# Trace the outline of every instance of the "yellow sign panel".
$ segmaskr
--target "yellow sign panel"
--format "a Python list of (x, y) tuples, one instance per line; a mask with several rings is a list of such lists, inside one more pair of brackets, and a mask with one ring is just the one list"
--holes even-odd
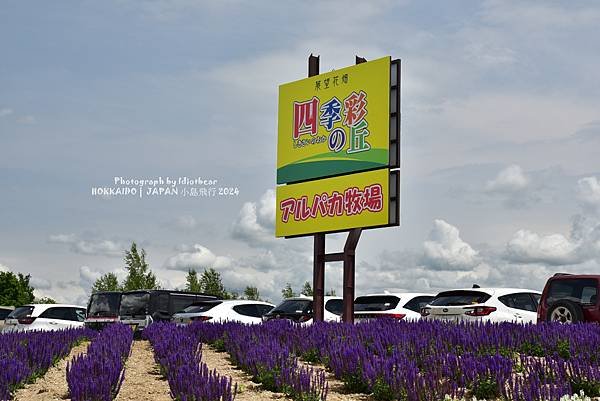
[(386, 225), (390, 224), (389, 208), (390, 190), (390, 174), (388, 168), (371, 171), (277, 187), (276, 236), (293, 236), (323, 232), (331, 232), (361, 227), (365, 228)]
[(285, 84), (279, 86), (277, 165), (277, 183), (281, 184), (301, 181), (385, 167), (389, 166), (390, 122), (390, 56)]

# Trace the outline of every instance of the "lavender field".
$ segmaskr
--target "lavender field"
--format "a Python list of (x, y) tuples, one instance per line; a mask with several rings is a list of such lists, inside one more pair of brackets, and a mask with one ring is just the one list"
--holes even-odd
[[(308, 326), (295, 325), (286, 321), (275, 321), (253, 326), (231, 323), (194, 323), (185, 327), (169, 323), (156, 323), (145, 330), (142, 340), (134, 341), (130, 327), (115, 324), (96, 334), (82, 330), (46, 333), (0, 334), (0, 400), (10, 400), (17, 389), (26, 383), (43, 379), (46, 370), (68, 354), (73, 345), (85, 338), (90, 342), (85, 353), (71, 358), (62, 374), (68, 385), (68, 393), (62, 398), (80, 401), (110, 401), (116, 397), (123, 382), (129, 380), (125, 364), (133, 344), (149, 343), (153, 351), (145, 365), (153, 365), (164, 378), (167, 398), (183, 401), (219, 401), (272, 399), (265, 394), (276, 394), (297, 401), (320, 401), (328, 399), (357, 399), (355, 394), (364, 394), (363, 399), (378, 401), (404, 400), (409, 401), (437, 401), (446, 399), (529, 400), (558, 400), (566, 396), (583, 392), (589, 397), (600, 397), (600, 325), (580, 325), (452, 324), (436, 322), (407, 323), (383, 319), (378, 321), (356, 324), (319, 323)], [(242, 384), (218, 372), (219, 366), (209, 366), (201, 357), (206, 347), (219, 352), (257, 384), (258, 390), (250, 397)], [(332, 390), (329, 384), (335, 381), (342, 387)], [(31, 399), (44, 400), (43, 394), (37, 395)]]

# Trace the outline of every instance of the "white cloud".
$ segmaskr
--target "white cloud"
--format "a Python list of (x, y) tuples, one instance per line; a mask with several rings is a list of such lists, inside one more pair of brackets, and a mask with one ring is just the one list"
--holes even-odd
[(449, 224), (443, 220), (438, 219), (434, 221), (434, 227), (430, 233), (429, 240), (423, 243), (424, 251), (422, 263), (437, 270), (467, 270), (472, 269), (479, 264), (478, 252), (474, 250), (471, 246), (460, 238), (459, 231), (456, 227)]
[(529, 179), (523, 172), (521, 167), (517, 165), (511, 165), (500, 171), (496, 177), (486, 183), (486, 190), (490, 192), (516, 192), (525, 189), (529, 183)]
[(0, 118), (9, 116), (10, 115), (14, 113), (14, 111), (12, 109), (8, 108), (1, 108), (0, 111)]
[(191, 230), (197, 227), (198, 226), (198, 222), (197, 221), (193, 216), (189, 215), (182, 215), (184, 216), (179, 216), (173, 221), (172, 226), (179, 229), (184, 230)]
[(96, 238), (84, 239), (74, 234), (58, 234), (49, 236), (49, 242), (54, 243), (68, 244), (71, 251), (75, 253), (90, 255), (121, 256), (128, 247), (127, 243), (123, 242)]
[(164, 267), (168, 269), (186, 271), (192, 268), (199, 269), (207, 268), (211, 267), (217, 269), (231, 265), (231, 258), (224, 256), (217, 256), (207, 248), (198, 244), (196, 244), (190, 247), (183, 245), (178, 248), (184, 251), (168, 258), (164, 265)]
[(7, 267), (8, 266), (2, 264), (1, 262), (0, 264), (0, 271), (7, 272), (11, 270)]
[(600, 207), (600, 182), (596, 177), (592, 176), (579, 179), (577, 183), (577, 197), (584, 205), (594, 207)]
[(582, 262), (581, 257), (578, 253), (578, 249), (581, 244), (572, 241), (561, 234), (540, 235), (528, 230), (519, 230), (508, 243), (506, 249), (506, 256), (508, 260), (518, 263), (535, 263), (546, 264), (555, 266), (559, 265), (576, 264)]
[(276, 241), (274, 232), (275, 220), (275, 190), (269, 189), (263, 194), (258, 202), (245, 202), (232, 226), (232, 234), (234, 238), (242, 240), (252, 245), (267, 245), (272, 244)]

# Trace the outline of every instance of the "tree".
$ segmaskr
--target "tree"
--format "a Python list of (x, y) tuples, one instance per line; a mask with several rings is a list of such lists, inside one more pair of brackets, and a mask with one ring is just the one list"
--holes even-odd
[(225, 299), (231, 298), (231, 294), (228, 294), (224, 286), (219, 272), (218, 272), (213, 268), (208, 268), (210, 269), (205, 269), (199, 281), (201, 292), (219, 297)]
[(306, 281), (303, 286), (301, 291), (301, 295), (302, 294), (306, 296), (313, 296), (313, 290), (311, 285), (310, 282)]
[(256, 300), (256, 301), (260, 300), (260, 294), (257, 288), (258, 287), (251, 286), (247, 286), (245, 290), (244, 291), (244, 297), (249, 300)]
[(291, 286), (288, 282), (284, 288), (281, 292), (284, 299), (295, 297), (296, 295), (293, 291), (292, 287)]
[(128, 291), (142, 289), (160, 289), (156, 276), (150, 269), (145, 259), (146, 253), (144, 249), (138, 252), (136, 243), (132, 241), (131, 249), (125, 252), (125, 269), (128, 273), (128, 274), (123, 283), (122, 288), (123, 291)]
[(35, 304), (56, 304), (56, 302), (53, 298), (47, 297), (43, 297), (39, 298), (35, 298), (33, 302)]
[(200, 282), (199, 282), (197, 273), (195, 269), (188, 269), (188, 274), (186, 278), (186, 285), (185, 289), (186, 291), (195, 292), (202, 292), (202, 288)]
[(92, 292), (113, 291), (120, 291), (121, 289), (120, 285), (119, 285), (117, 276), (113, 273), (106, 273), (99, 278), (95, 281), (92, 287)]
[(325, 296), (336, 296), (336, 292), (335, 289), (331, 288), (333, 289), (331, 289), (325, 293)]
[(30, 275), (24, 275), (21, 273), (16, 274), (12, 272), (0, 272), (0, 305), (11, 306), (18, 306), (34, 302), (34, 297), (33, 293), (34, 289), (30, 284)]

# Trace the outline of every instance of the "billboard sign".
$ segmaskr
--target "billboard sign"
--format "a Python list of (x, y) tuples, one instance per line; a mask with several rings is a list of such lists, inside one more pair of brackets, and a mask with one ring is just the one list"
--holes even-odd
[(399, 175), (397, 171), (390, 171), (385, 168), (376, 170), (282, 186), (277, 186), (276, 231), (276, 236), (283, 237), (297, 236), (322, 232), (333, 232), (347, 230), (353, 228), (372, 228), (399, 224), (398, 205)]
[(391, 61), (390, 56), (285, 84), (279, 86), (277, 164), (277, 184), (286, 184), (387, 167), (399, 167), (399, 149), (398, 145), (399, 129), (399, 61)]

